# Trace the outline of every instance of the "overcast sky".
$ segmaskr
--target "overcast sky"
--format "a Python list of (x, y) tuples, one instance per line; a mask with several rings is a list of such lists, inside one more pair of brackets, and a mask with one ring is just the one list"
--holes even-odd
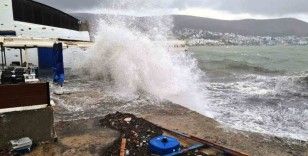
[(124, 14), (137, 15), (167, 14), (182, 14), (199, 16), (222, 19), (234, 19), (257, 18), (257, 19), (270, 18), (291, 17), (300, 19), (308, 22), (308, 0), (35, 0), (47, 4), (66, 11), (71, 11), (101, 13), (108, 13), (120, 12)]

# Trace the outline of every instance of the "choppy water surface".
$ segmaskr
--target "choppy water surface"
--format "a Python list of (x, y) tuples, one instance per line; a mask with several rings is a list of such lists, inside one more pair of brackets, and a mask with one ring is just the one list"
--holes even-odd
[[(122, 111), (141, 112), (148, 105), (160, 106), (160, 103), (168, 101), (178, 104), (206, 116), (212, 117), (224, 125), (239, 129), (304, 140), (308, 140), (308, 47), (300, 46), (287, 47), (283, 46), (269, 47), (199, 47), (191, 48), (189, 52), (171, 52), (167, 41), (172, 37), (172, 18), (167, 16), (153, 17), (142, 20), (134, 17), (128, 18), (116, 14), (112, 16), (103, 16), (98, 20), (94, 46), (85, 52), (80, 52), (73, 50), (65, 52), (65, 67), (72, 67), (73, 73), (80, 76), (69, 79), (65, 86), (66, 91), (71, 94), (60, 96), (53, 95), (53, 99), (58, 102), (58, 109), (55, 116), (60, 120), (65, 119), (73, 119), (103, 115), (109, 112)], [(139, 9), (134, 4), (127, 0), (118, 9)], [(155, 9), (156, 4), (149, 4), (145, 10)]]
[[(147, 57), (143, 57), (144, 61), (151, 61), (153, 68), (147, 69), (146, 65), (132, 71), (131, 75), (118, 78), (120, 84), (124, 82), (124, 88), (132, 85), (136, 88), (134, 91), (122, 89), (118, 90), (113, 81), (107, 80), (100, 78), (89, 78), (86, 74), (76, 78), (69, 78), (65, 86), (64, 91), (68, 94), (60, 96), (53, 95), (53, 99), (58, 103), (56, 114), (57, 120), (68, 120), (80, 118), (86, 118), (105, 115), (108, 113), (118, 111), (137, 113), (145, 111), (148, 106), (156, 107), (160, 110), (165, 108), (158, 103), (168, 100), (198, 112), (206, 116), (212, 117), (226, 126), (237, 129), (308, 141), (308, 47), (280, 47), (196, 47), (190, 48), (190, 55), (179, 55), (183, 58), (177, 61), (186, 67), (184, 58), (195, 61), (195, 63), (188, 62), (189, 71), (197, 70), (199, 72), (184, 73), (177, 75), (170, 75), (169, 70), (175, 70), (170, 66), (175, 65), (178, 72), (180, 72), (179, 65), (171, 63), (168, 67), (154, 68), (157, 60)], [(157, 70), (157, 76), (153, 75), (148, 71), (139, 75), (139, 70)], [(156, 85), (158, 82), (157, 89), (153, 90), (146, 87), (139, 87), (139, 85)], [(126, 71), (126, 67), (122, 67), (116, 66), (117, 72), (122, 72)], [(104, 74), (109, 71), (101, 71), (97, 70), (97, 75)], [(186, 75), (195, 76), (194, 79), (184, 79)], [(172, 79), (168, 79), (168, 76), (175, 76), (182, 80)], [(128, 64), (135, 65), (140, 60), (135, 61)], [(200, 77), (202, 81), (191, 81), (197, 79), (196, 77)], [(169, 82), (171, 87), (162, 87)], [(163, 75), (164, 79), (159, 79), (159, 75)], [(193, 85), (192, 88), (184, 87), (188, 85)], [(187, 83), (178, 86), (177, 83)], [(121, 78), (129, 80), (122, 81)], [(135, 82), (136, 79), (142, 82)], [(97, 64), (97, 68), (102, 64)], [(52, 87), (53, 91), (57, 87)], [(198, 87), (202, 87), (198, 92)], [(115, 55), (124, 55), (119, 53)], [(142, 76), (149, 77), (146, 79)], [(133, 61), (129, 59), (126, 61)]]
[(272, 47), (196, 47), (191, 49), (198, 60), (199, 66), (206, 74), (206, 79), (208, 92), (207, 96), (210, 101), (208, 104), (215, 119), (226, 125), (230, 126), (237, 129), (245, 130), (304, 140), (308, 140), (308, 47), (295, 47), (276, 46)]

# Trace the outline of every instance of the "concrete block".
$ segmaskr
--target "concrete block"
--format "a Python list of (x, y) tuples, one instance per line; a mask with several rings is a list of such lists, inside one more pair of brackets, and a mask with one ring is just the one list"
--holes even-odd
[(0, 113), (0, 147), (7, 147), (10, 140), (14, 140), (19, 139), (24, 137), (28, 137), (32, 139), (34, 143), (36, 143), (48, 141), (52, 141), (54, 137), (54, 116), (52, 107), (47, 107), (45, 108), (22, 111), (16, 111), (4, 113)]

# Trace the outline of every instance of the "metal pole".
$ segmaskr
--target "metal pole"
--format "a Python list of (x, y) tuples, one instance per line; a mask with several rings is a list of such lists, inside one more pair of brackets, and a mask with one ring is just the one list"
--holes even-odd
[(29, 61), (28, 63), (29, 60), (28, 55), (28, 51), (26, 47), (25, 48), (25, 54), (26, 68), (30, 67), (29, 66)]
[(20, 60), (22, 62), (20, 62), (22, 66), (23, 62), (22, 49), (20, 47)]
[(4, 66), (3, 53), (1, 49), (1, 65), (3, 70), (4, 70)]
[(4, 58), (5, 66), (7, 66), (7, 64), (6, 53), (5, 48), (3, 48)]
[(1, 53), (1, 59), (2, 63), (1, 61), (2, 70), (4, 70), (4, 65), (3, 52), (4, 46), (3, 48), (3, 43), (0, 43), (1, 45), (0, 49)]

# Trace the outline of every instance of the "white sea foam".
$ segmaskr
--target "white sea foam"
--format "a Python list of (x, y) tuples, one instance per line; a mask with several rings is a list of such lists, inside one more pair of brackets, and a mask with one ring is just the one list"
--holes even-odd
[[(211, 103), (216, 103), (211, 105), (211, 110), (215, 112), (215, 119), (216, 119), (226, 125), (236, 129), (261, 133), (307, 141), (307, 132), (308, 126), (307, 122), (308, 116), (307, 111), (307, 101), (305, 97), (298, 93), (303, 92), (305, 88), (302, 86), (301, 82), (302, 76), (264, 76), (249, 74), (242, 77), (245, 79), (237, 82), (222, 82), (210, 83), (208, 88), (210, 88), (209, 96)], [(241, 79), (241, 75), (236, 78)]]

